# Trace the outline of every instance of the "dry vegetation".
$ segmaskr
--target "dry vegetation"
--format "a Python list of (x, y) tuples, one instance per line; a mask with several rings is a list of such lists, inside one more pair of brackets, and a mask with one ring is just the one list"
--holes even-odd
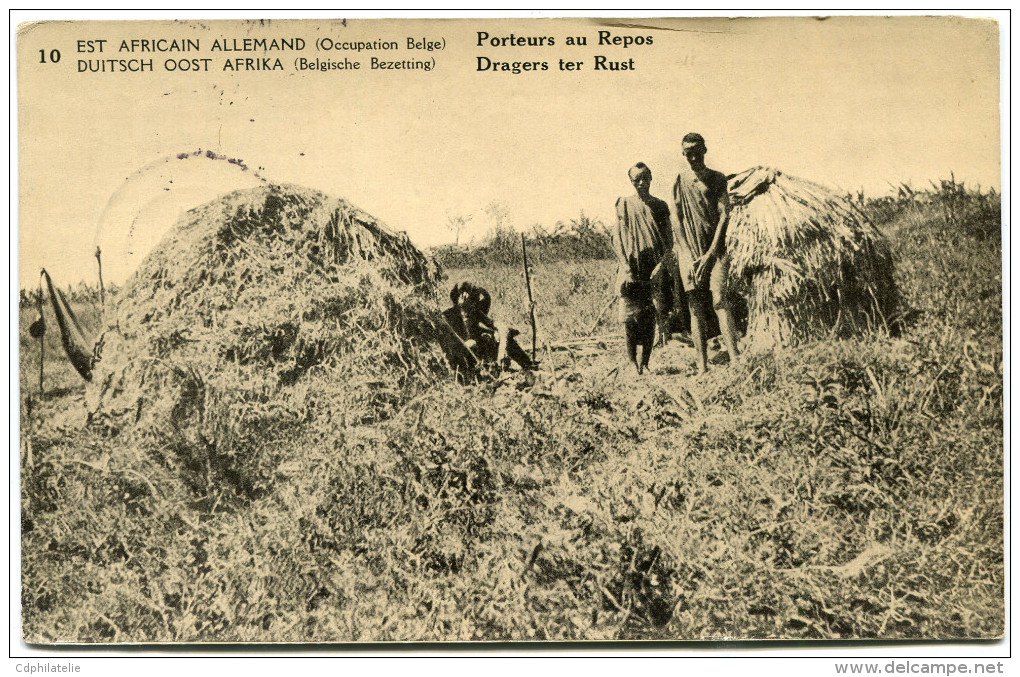
[(889, 243), (852, 201), (812, 182), (765, 167), (757, 167), (730, 177), (730, 197), (734, 204), (727, 243), (732, 261), (731, 273), (737, 288), (747, 300), (749, 313), (748, 334), (760, 348), (834, 336), (852, 336), (879, 327), (888, 330), (897, 320), (897, 295)]
[[(84, 388), (50, 333), (47, 337), (47, 395), (38, 397), (38, 348), (26, 333), (32, 309), (22, 311), (22, 618), (28, 642), (312, 641), (776, 638), (952, 638), (1000, 636), (1004, 629), (1001, 244), (998, 197), (959, 190), (956, 183), (916, 198), (875, 202), (867, 207), (892, 244), (907, 326), (899, 338), (876, 331), (852, 340), (820, 340), (798, 348), (761, 352), (695, 380), (690, 350), (677, 342), (652, 356), (652, 374), (639, 379), (622, 369), (623, 349), (615, 340), (579, 341), (593, 326), (600, 337), (619, 333), (610, 313), (598, 319), (609, 297), (613, 263), (597, 260), (539, 265), (534, 276), (541, 340), (572, 347), (548, 352), (534, 381), (521, 375), (462, 387), (447, 377), (386, 404), (385, 415), (364, 424), (322, 415), (294, 419), (293, 411), (265, 412), (266, 440), (255, 425), (236, 437), (230, 454), (204, 466), (196, 448), (172, 449), (159, 437), (112, 436), (85, 424)], [(519, 267), (449, 270), (450, 278), (483, 282), (492, 290), (496, 316), (525, 327), (526, 293)], [(317, 387), (346, 392), (348, 383), (319, 381)]]

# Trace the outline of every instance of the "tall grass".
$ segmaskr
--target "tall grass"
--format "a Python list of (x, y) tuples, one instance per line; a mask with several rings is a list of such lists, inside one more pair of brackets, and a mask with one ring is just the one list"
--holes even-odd
[[(762, 352), (696, 380), (683, 376), (693, 354), (676, 346), (653, 355), (657, 371), (639, 380), (614, 369), (624, 358), (608, 347), (592, 357), (549, 352), (540, 373), (465, 386), (442, 381), (403, 406), (387, 421), (369, 426), (309, 421), (290, 430), (286, 454), (266, 479), (268, 491), (250, 496), (218, 477), (212, 462), (182, 473), (151, 455), (84, 427), (80, 389), (54, 393), (23, 408), (22, 521), (22, 619), (27, 641), (294, 641), (780, 638), (988, 638), (1004, 632), (1001, 246), (995, 197), (967, 192), (949, 212), (942, 196), (871, 204), (894, 249), (897, 285), (910, 312), (902, 337), (872, 336)], [(579, 261), (535, 267), (541, 340), (585, 334), (608, 291), (612, 262)], [(448, 271), (486, 284), (494, 293), (497, 317), (523, 325), (526, 295), (517, 265)], [(22, 383), (31, 382), (32, 363), (22, 359)], [(71, 370), (54, 360), (54, 374)]]
[[(534, 226), (525, 236), (529, 259), (533, 263), (548, 263), (609, 260), (614, 258), (610, 232), (600, 220), (593, 219), (582, 212), (577, 218), (558, 222), (552, 230), (548, 230), (539, 225)], [(504, 223), (497, 223), (480, 243), (472, 247), (442, 246), (434, 249), (432, 253), (443, 268), (450, 269), (514, 266), (522, 265), (521, 234)]]

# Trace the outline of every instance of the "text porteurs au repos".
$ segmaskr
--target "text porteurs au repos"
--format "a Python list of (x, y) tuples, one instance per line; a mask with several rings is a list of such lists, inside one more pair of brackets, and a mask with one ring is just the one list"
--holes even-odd
[[(356, 39), (322, 36), (314, 39), (299, 37), (260, 38), (164, 38), (76, 39), (78, 73), (196, 72), (281, 71), (292, 69), (299, 71), (433, 71), (437, 59), (429, 54), (447, 49), (446, 37), (408, 36), (398, 39)], [(480, 72), (518, 74), (545, 71), (607, 71), (632, 72), (638, 68), (629, 51), (653, 46), (654, 36), (624, 34), (602, 29), (587, 35), (541, 36), (493, 33), (477, 30), (473, 46), (484, 52), (473, 57), (473, 70)], [(543, 59), (543, 52), (550, 48), (562, 48), (556, 60)], [(573, 49), (589, 47), (597, 48), (598, 53)]]

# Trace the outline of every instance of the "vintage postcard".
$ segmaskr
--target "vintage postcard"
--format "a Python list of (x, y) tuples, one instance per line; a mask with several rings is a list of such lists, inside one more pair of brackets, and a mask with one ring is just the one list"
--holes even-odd
[(937, 16), (40, 21), (17, 26), (17, 196), (20, 398), (20, 638), (28, 646), (78, 644), (586, 642), (616, 640), (996, 640), (1005, 631), (1000, 25), (995, 18)]

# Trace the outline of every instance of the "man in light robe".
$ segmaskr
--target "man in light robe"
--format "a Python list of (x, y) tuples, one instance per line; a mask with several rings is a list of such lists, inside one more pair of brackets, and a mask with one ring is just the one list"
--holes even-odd
[[(673, 231), (667, 203), (651, 195), (649, 191), (652, 178), (651, 170), (642, 162), (629, 169), (628, 175), (635, 189), (635, 194), (618, 198), (616, 205), (617, 224), (613, 234), (613, 247), (618, 259), (617, 287), (621, 294), (620, 318), (625, 326), (628, 356), (640, 375), (648, 363), (657, 323), (662, 343), (669, 337), (669, 292), (673, 290), (673, 298), (677, 299), (680, 293), (671, 288), (679, 283), (673, 252)], [(643, 348), (640, 363), (636, 352), (638, 345)]]
[(704, 138), (698, 133), (689, 133), (683, 139), (682, 148), (688, 167), (682, 167), (674, 186), (674, 199), (678, 224), (675, 249), (691, 314), (691, 332), (696, 351), (699, 374), (707, 371), (707, 357), (706, 336), (707, 322), (706, 303), (710, 299), (719, 321), (720, 333), (732, 360), (739, 356), (733, 313), (728, 296), (729, 259), (726, 250), (726, 233), (730, 209), (726, 177), (722, 173), (708, 168), (704, 160), (707, 149)]

